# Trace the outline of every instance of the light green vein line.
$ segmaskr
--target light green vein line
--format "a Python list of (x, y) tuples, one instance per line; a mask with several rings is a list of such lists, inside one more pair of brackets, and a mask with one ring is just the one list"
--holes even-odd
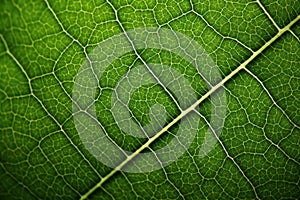
[[(25, 76), (28, 82), (29, 87), (30, 91), (30, 95), (39, 103), (42, 108), (47, 114), (55, 123), (59, 128), (60, 130), (73, 147), (81, 156), (87, 163), (96, 173), (97, 174), (99, 174), (86, 157), (75, 144), (73, 141), (65, 131), (63, 128), (63, 124), (62, 126), (58, 121), (48, 110), (44, 105), (42, 101), (34, 94), (33, 89), (31, 85), (31, 80), (26, 71), (22, 65), (18, 60), (13, 54), (10, 50), (6, 41), (2, 34), (0, 34), (0, 41), (1, 39), (3, 43), (6, 50), (7, 55), (14, 61)], [(66, 183), (73, 191), (73, 187), (70, 184), (66, 182)], [(101, 177), (100, 175), (97, 176)]]
[(277, 24), (271, 16), (264, 6), (260, 1), (260, 0), (255, 1), (257, 2), (257, 3), (264, 13), (276, 28), (279, 32), (280, 29), (279, 26)]
[(279, 29), (278, 33), (272, 38), (268, 41), (256, 51), (246, 60), (221, 81), (216, 85), (210, 89), (210, 90), (191, 106), (187, 109), (185, 110), (171, 122), (155, 135), (151, 138), (143, 145), (133, 153), (129, 156), (121, 163), (108, 174), (99, 182), (93, 187), (83, 195), (81, 196), (81, 200), (85, 199), (90, 195), (97, 189), (101, 187), (104, 182), (105, 182), (117, 172), (119, 171), (134, 158), (141, 152), (145, 149), (149, 147), (149, 145), (153, 142), (158, 138), (166, 131), (176, 123), (190, 112), (194, 110), (198, 105), (206, 99), (217, 90), (221, 87), (229, 80), (234, 76), (240, 71), (244, 69), (251, 61), (259, 55), (276, 40), (284, 33), (290, 29), (300, 18), (299, 14), (295, 19), (291, 21), (288, 25), (281, 29)]
[(195, 109), (196, 114), (200, 116), (206, 123), (209, 127), (209, 128), (212, 132), (221, 146), (226, 155), (238, 169), (242, 175), (250, 185), (252, 189), (254, 192), (256, 199), (261, 199), (258, 195), (254, 185), (253, 184), (250, 180), (246, 175), (245, 173), (241, 168), (234, 158), (234, 157), (230, 155), (230, 154), (227, 150), (225, 146), (220, 139), (211, 125), (207, 119), (196, 110)]
[(295, 31), (290, 30), (289, 31), (298, 41), (299, 42), (300, 42), (300, 38), (293, 32)]
[(19, 185), (29, 192), (30, 194), (31, 195), (36, 199), (40, 200), (41, 198), (34, 193), (27, 185), (23, 184), (23, 182), (22, 182), (15, 177), (17, 176), (15, 176), (9, 172), (6, 168), (3, 163), (0, 162), (0, 165), (1, 167), (11, 179), (12, 179)]

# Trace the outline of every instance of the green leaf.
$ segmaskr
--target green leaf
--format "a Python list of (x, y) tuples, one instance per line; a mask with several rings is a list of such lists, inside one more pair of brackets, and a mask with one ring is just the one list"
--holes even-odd
[[(300, 2), (296, 0), (274, 1), (268, 0), (246, 1), (209, 0), (201, 1), (147, 1), (143, 0), (129, 1), (51, 1), (2, 0), (0, 6), (0, 199), (210, 199), (297, 199), (300, 195), (300, 42)], [(175, 151), (184, 150), (173, 162), (171, 157), (159, 156), (153, 160), (143, 159), (142, 155), (153, 152), (154, 158), (160, 150), (183, 137), (192, 141), (188, 145), (176, 146)], [(130, 112), (127, 128), (133, 132), (124, 131), (119, 118), (123, 114), (112, 103), (119, 84), (122, 98), (130, 93), (126, 107)], [(93, 67), (98, 59), (109, 60), (109, 56), (95, 50), (111, 53), (113, 59), (97, 79), (90, 77), (80, 80), (80, 75), (97, 68), (83, 68), (91, 59)], [(134, 152), (128, 157), (122, 156), (116, 161), (117, 150), (107, 154), (98, 150), (107, 144), (98, 136), (101, 131), (125, 152)], [(95, 115), (90, 115), (102, 129), (94, 135), (94, 127), (84, 120), (75, 121), (82, 111), (75, 104), (90, 106), (93, 101), (93, 106), (86, 109), (87, 116), (94, 107)], [(201, 74), (192, 62), (179, 53), (183, 50), (188, 51), (193, 44), (201, 46), (188, 53), (198, 55), (210, 55), (204, 59)], [(158, 48), (145, 38), (142, 30), (146, 30), (150, 40), (156, 34), (167, 33), (160, 42), (161, 46), (180, 47), (176, 49)], [(221, 79), (212, 79), (205, 83), (203, 75), (213, 66), (217, 67)], [(134, 89), (125, 84), (133, 72), (137, 73), (130, 80), (146, 83)], [(146, 137), (137, 137), (137, 132), (142, 126), (153, 135)], [(104, 45), (121, 35), (128, 33), (128, 38), (120, 38), (116, 46)], [(154, 70), (154, 76), (140, 75), (147, 66)], [(158, 169), (146, 171), (141, 170), (158, 163), (163, 165)], [(113, 167), (102, 161), (112, 159)], [(182, 110), (180, 100), (188, 102)], [(180, 130), (185, 122), (185, 128), (181, 137)], [(222, 126), (213, 126), (218, 119)], [(80, 130), (90, 134), (83, 137)], [(116, 57), (127, 48), (128, 52)], [(149, 30), (159, 30), (151, 35)], [(78, 92), (77, 87), (86, 89)], [(145, 42), (144, 48), (137, 48)], [(196, 128), (191, 124), (196, 121)], [(195, 132), (195, 137), (188, 135)]]

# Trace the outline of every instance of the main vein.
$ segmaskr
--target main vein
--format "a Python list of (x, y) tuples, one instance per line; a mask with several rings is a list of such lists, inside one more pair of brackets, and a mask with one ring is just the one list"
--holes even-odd
[(228, 75), (221, 81), (210, 89), (210, 90), (197, 101), (187, 109), (182, 111), (180, 115), (179, 115), (172, 121), (151, 138), (144, 144), (129, 156), (115, 168), (98, 182), (98, 183), (83, 195), (81, 196), (81, 200), (85, 199), (90, 195), (97, 189), (101, 187), (104, 182), (105, 182), (117, 172), (119, 171), (134, 158), (141, 152), (145, 149), (149, 147), (149, 145), (153, 142), (158, 138), (166, 131), (181, 119), (196, 108), (198, 105), (206, 99), (217, 90), (221, 87), (229, 80), (239, 72), (244, 69), (246, 68), (246, 66), (260, 54), (276, 40), (284, 33), (290, 29), (300, 18), (299, 14), (295, 19), (291, 21), (288, 25), (281, 29), (279, 29), (278, 33), (272, 38), (268, 41), (256, 51), (246, 60)]

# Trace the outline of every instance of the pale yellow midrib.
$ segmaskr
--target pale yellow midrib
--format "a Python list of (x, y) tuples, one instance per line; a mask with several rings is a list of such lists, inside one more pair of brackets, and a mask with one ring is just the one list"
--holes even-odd
[(210, 89), (210, 90), (191, 106), (187, 109), (185, 110), (171, 122), (160, 131), (151, 138), (143, 145), (133, 153), (129, 156), (121, 163), (108, 174), (104, 177), (92, 188), (80, 198), (81, 200), (85, 199), (97, 189), (107, 180), (117, 172), (120, 170), (129, 162), (142, 151), (148, 147), (154, 141), (159, 137), (172, 126), (194, 109), (203, 101), (207, 98), (219, 88), (221, 87), (229, 80), (240, 71), (246, 67), (252, 60), (260, 54), (285, 32), (289, 30), (291, 26), (292, 26), (300, 19), (300, 15), (298, 15), (295, 19), (291, 21), (288, 25), (281, 29), (279, 29), (278, 33), (272, 38), (264, 44), (261, 48), (256, 51), (245, 61), (228, 75), (221, 81), (216, 85)]

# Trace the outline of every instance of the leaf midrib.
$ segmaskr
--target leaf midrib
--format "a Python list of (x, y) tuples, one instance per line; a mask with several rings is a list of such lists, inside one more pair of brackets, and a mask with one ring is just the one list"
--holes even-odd
[[(144, 144), (129, 156), (115, 168), (109, 173), (105, 176), (95, 185), (80, 198), (81, 200), (86, 199), (90, 195), (97, 189), (101, 187), (104, 182), (105, 182), (117, 172), (119, 171), (127, 164), (133, 159), (141, 152), (145, 149), (149, 147), (151, 143), (155, 141), (158, 138), (166, 131), (181, 119), (196, 108), (202, 102), (206, 99), (217, 90), (225, 84), (225, 83), (242, 70), (246, 68), (247, 65), (259, 55), (283, 34), (287, 31), (300, 19), (300, 15), (299, 15), (282, 29), (276, 27), (278, 30), (277, 34), (268, 41), (256, 51), (254, 51), (252, 55), (228, 75), (224, 79), (214, 86), (204, 95), (197, 101), (187, 109), (182, 111), (180, 115), (179, 115), (171, 122), (162, 129), (156, 134), (152, 137)], [(118, 24), (126, 35), (125, 29), (119, 21), (117, 16), (116, 11), (112, 5), (108, 2), (115, 12)], [(131, 44), (132, 42), (128, 36), (127, 38)], [(138, 54), (137, 56), (143, 61), (141, 57)], [(133, 47), (135, 52), (137, 52), (135, 48)], [(254, 190), (256, 189), (252, 187)]]

